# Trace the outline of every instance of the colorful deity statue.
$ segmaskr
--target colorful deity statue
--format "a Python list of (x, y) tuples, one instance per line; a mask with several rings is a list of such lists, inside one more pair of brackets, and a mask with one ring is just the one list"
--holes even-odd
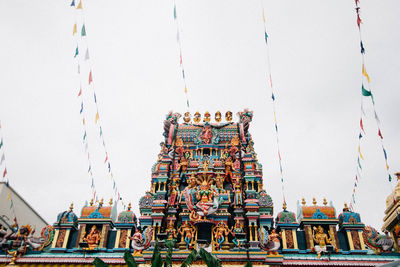
[(208, 214), (208, 210), (213, 206), (213, 198), (214, 194), (210, 187), (210, 184), (206, 181), (208, 180), (203, 180), (199, 186), (198, 187), (196, 194), (196, 196), (199, 201), (196, 205), (206, 216)]
[(176, 230), (174, 225), (174, 221), (170, 220), (168, 223), (166, 230), (168, 240), (174, 240), (177, 236), (177, 230)]
[(196, 188), (197, 190), (196, 183), (196, 179), (194, 173), (192, 173), (188, 180), (188, 184), (185, 188), (181, 193), (179, 202), (183, 201), (182, 200), (182, 196), (183, 196), (186, 204), (189, 209), (190, 210), (194, 210), (195, 204), (197, 200), (196, 193)]
[(213, 230), (213, 234), (215, 243), (215, 249), (221, 249), (223, 243), (227, 243), (228, 241), (228, 237), (229, 233), (233, 234), (232, 229), (229, 229), (227, 225), (223, 222), (219, 222), (214, 228)]
[(281, 233), (277, 234), (275, 229), (272, 229), (271, 232), (268, 237), (268, 250), (270, 255), (279, 255), (278, 252), (278, 250), (280, 246), (280, 241), (279, 239), (281, 235)]
[(237, 218), (235, 224), (233, 228), (232, 235), (235, 237), (232, 239), (232, 243), (234, 243), (234, 245), (240, 249), (242, 244), (246, 242), (246, 239), (242, 239), (237, 236), (236, 234), (240, 234), (244, 233), (243, 227), (243, 223), (240, 223), (240, 222)]
[(223, 188), (224, 177), (223, 177), (218, 173), (216, 178), (215, 181), (215, 185), (213, 185), (214, 193), (216, 194), (225, 193), (224, 186)]
[(179, 195), (179, 191), (177, 183), (174, 180), (170, 186), (170, 191), (168, 201), (168, 206), (173, 207), (177, 205), (179, 203), (177, 202)]
[(225, 181), (231, 183), (233, 183), (232, 177), (233, 179), (233, 175), (232, 171), (236, 171), (234, 167), (234, 164), (231, 157), (229, 157), (225, 160), (224, 164), (225, 166)]
[(201, 140), (206, 144), (209, 144), (210, 143), (213, 136), (211, 128), (208, 124), (207, 126), (203, 127), (202, 131), (200, 135)]
[(243, 204), (243, 194), (242, 190), (241, 179), (238, 177), (235, 178), (234, 189), (234, 203), (235, 207), (244, 205)]
[(83, 240), (83, 241), (88, 243), (88, 249), (92, 250), (96, 248), (99, 244), (101, 239), (101, 235), (99, 231), (95, 225), (93, 225), (90, 231)]
[(180, 174), (179, 175), (181, 182), (182, 183), (186, 182), (186, 174), (189, 163), (188, 159), (186, 157), (182, 156), (180, 159), (180, 161), (178, 169)]
[(331, 243), (331, 241), (327, 234), (324, 231), (323, 227), (320, 224), (317, 229), (315, 226), (313, 229), (313, 239), (316, 244), (314, 247), (316, 253), (317, 253), (319, 259), (321, 256), (322, 252), (326, 252), (327, 251), (326, 246)]
[(187, 249), (192, 249), (193, 247), (193, 239), (195, 236), (196, 232), (196, 228), (191, 224), (187, 221), (185, 221), (181, 226), (178, 231), (178, 232), (181, 236), (181, 242), (185, 242), (186, 244)]

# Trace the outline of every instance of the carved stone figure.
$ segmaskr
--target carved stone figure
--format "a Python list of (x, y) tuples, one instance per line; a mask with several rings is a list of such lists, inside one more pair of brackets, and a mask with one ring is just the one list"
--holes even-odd
[(187, 221), (185, 221), (181, 226), (178, 231), (181, 236), (181, 242), (185, 242), (186, 244), (186, 248), (188, 249), (192, 249), (193, 247), (193, 242), (192, 242), (196, 232), (196, 228)]
[(168, 206), (173, 207), (177, 205), (177, 201), (179, 196), (179, 190), (175, 181), (174, 181), (170, 187), (170, 192), (168, 200)]
[(234, 165), (231, 157), (229, 157), (225, 160), (224, 164), (225, 168), (225, 181), (231, 183), (233, 183), (232, 178), (233, 178), (233, 174), (232, 171), (237, 171), (234, 169)]
[(316, 244), (314, 247), (316, 253), (317, 253), (319, 259), (321, 256), (322, 252), (326, 252), (326, 245), (331, 243), (331, 241), (327, 234), (324, 231), (323, 227), (320, 224), (317, 229), (315, 226), (313, 229), (313, 239)]
[(242, 189), (241, 180), (240, 178), (236, 178), (235, 180), (234, 187), (234, 203), (235, 207), (244, 205), (243, 204), (243, 199), (242, 194), (243, 196)]
[(83, 240), (83, 241), (88, 243), (89, 249), (95, 249), (99, 244), (101, 239), (101, 235), (99, 231), (95, 225), (93, 225), (90, 231)]
[(229, 233), (233, 234), (232, 231), (232, 229), (229, 229), (227, 225), (223, 222), (219, 222), (214, 228), (213, 230), (213, 234), (215, 243), (215, 249), (219, 250), (220, 249), (222, 248), (222, 244), (227, 243), (228, 241), (228, 237)]
[(280, 239), (279, 241), (280, 234), (276, 233), (276, 230), (274, 229), (273, 228), (269, 236), (268, 237), (268, 243), (267, 247), (269, 248), (268, 250), (270, 255), (278, 255), (278, 250), (280, 246)]

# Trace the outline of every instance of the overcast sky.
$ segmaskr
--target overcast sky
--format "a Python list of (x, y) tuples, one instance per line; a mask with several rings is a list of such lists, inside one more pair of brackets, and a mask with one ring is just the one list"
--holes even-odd
[[(358, 31), (353, 0), (315, 1), (263, 1), (268, 29), (273, 80), (276, 92), (277, 115), (288, 209), (297, 212), (296, 202), (304, 197), (310, 204), (314, 195), (321, 204), (323, 196), (334, 203), (338, 213), (350, 199), (355, 178), (360, 114), (361, 62)], [(54, 223), (57, 214), (74, 202), (77, 215), (86, 200), (90, 200), (90, 182), (86, 157), (82, 141), (83, 131), (80, 113), (79, 82), (74, 55), (76, 42), (72, 35), (73, 24), (82, 17), (69, 7), (70, 1), (0, 0), (0, 115), (10, 184), (50, 223)], [(162, 121), (169, 110), (185, 113), (184, 85), (181, 76), (172, 1), (125, 1), (85, 0), (83, 4), (90, 59), (102, 126), (115, 179), (126, 202), (130, 201), (138, 213), (138, 199), (150, 188), (151, 168), (156, 161), (163, 130)], [(181, 31), (184, 64), (192, 112), (239, 111), (247, 107), (255, 112), (250, 128), (264, 173), (264, 187), (274, 200), (276, 214), (282, 208), (282, 196), (270, 94), (266, 78), (267, 66), (261, 6), (261, 1), (177, 1), (177, 10)], [(361, 0), (362, 29), (369, 73), (392, 174), (400, 169), (399, 128), (399, 55), (400, 2), (396, 0)], [(384, 160), (371, 105), (366, 101), (365, 137), (361, 147), (364, 156), (363, 175), (358, 188), (356, 208), (364, 223), (380, 229), (387, 196), (395, 185), (388, 182)], [(112, 194), (112, 187), (104, 161), (104, 152), (94, 122), (95, 113), (92, 96), (85, 77), (83, 83), (88, 126), (88, 137), (97, 191), (108, 201)], [(82, 72), (87, 71), (88, 65), (82, 65)]]

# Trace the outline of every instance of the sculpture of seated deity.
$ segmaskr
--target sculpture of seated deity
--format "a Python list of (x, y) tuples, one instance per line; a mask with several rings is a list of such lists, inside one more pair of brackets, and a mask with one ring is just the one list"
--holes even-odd
[(95, 225), (93, 225), (90, 231), (83, 240), (83, 241), (88, 243), (89, 249), (95, 249), (99, 244), (101, 239), (101, 235), (99, 231)]
[(315, 226), (313, 229), (313, 239), (316, 244), (314, 247), (316, 253), (317, 253), (319, 259), (321, 257), (321, 253), (323, 252), (327, 252), (326, 246), (331, 243), (331, 241), (327, 234), (324, 231), (323, 227), (320, 224), (317, 229)]

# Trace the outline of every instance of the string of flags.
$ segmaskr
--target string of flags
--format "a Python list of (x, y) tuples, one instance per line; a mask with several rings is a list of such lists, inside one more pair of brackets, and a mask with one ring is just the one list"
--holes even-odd
[(180, 29), (178, 20), (177, 15), (176, 1), (174, 0), (174, 7), (173, 14), (175, 22), (176, 22), (177, 32), (176, 38), (177, 40), (179, 51), (179, 64), (181, 69), (183, 81), (184, 83), (184, 91), (186, 99), (186, 104), (188, 111), (190, 107), (190, 106), (189, 102), (187, 84), (185, 74), (184, 64), (183, 59), (182, 48), (182, 44), (180, 36)]
[(279, 163), (281, 182), (282, 191), (283, 199), (284, 203), (286, 203), (285, 196), (284, 179), (282, 163), (282, 159), (280, 150), (280, 146), (279, 135), (277, 118), (276, 111), (276, 96), (274, 88), (272, 81), (271, 67), (269, 51), (268, 39), (269, 37), (267, 33), (266, 22), (265, 14), (263, 5), (261, 0), (262, 10), (262, 15), (264, 30), (264, 36), (266, 48), (266, 55), (268, 68), (267, 75), (268, 84), (270, 88), (271, 92), (272, 105), (273, 109), (274, 123), (275, 132), (277, 147), (277, 152)]
[[(78, 95), (80, 98), (80, 112), (82, 115), (83, 128), (84, 132), (83, 137), (83, 141), (88, 159), (88, 170), (91, 180), (91, 186), (93, 193), (93, 197), (95, 200), (97, 196), (96, 194), (95, 183), (93, 174), (92, 165), (90, 158), (88, 141), (87, 137), (88, 133), (86, 125), (86, 119), (84, 95), (82, 88), (82, 83), (86, 95), (93, 95), (88, 99), (92, 99), (95, 109), (95, 113), (93, 121), (99, 133), (98, 138), (100, 138), (104, 153), (104, 166), (105, 164), (107, 174), (110, 178), (115, 198), (117, 202), (121, 200), (123, 206), (125, 206), (112, 171), (110, 157), (106, 144), (102, 127), (97, 97), (94, 85), (93, 73), (90, 60), (89, 49), (87, 39), (87, 29), (84, 20), (83, 7), (82, 0), (76, 5), (75, 0), (72, 0), (70, 7), (77, 9), (75, 10), (81, 17), (81, 23), (79, 24), (75, 22), (72, 33), (77, 39), (74, 58), (77, 58), (78, 72), (81, 79), (81, 83)], [(86, 72), (81, 70), (81, 65), (84, 61), (88, 67)], [(85, 51), (84, 54), (80, 54), (80, 50)], [(91, 102), (90, 100), (85, 103)]]
[(0, 170), (2, 170), (2, 180), (5, 184), (6, 185), (8, 190), (8, 194), (5, 201), (9, 201), (9, 208), (14, 217), (14, 220), (15, 224), (18, 224), (13, 201), (12, 196), (12, 192), (9, 186), (9, 182), (6, 163), (5, 151), (3, 138), (1, 121), (0, 124), (0, 156), (1, 154), (0, 163)]
[(376, 122), (377, 126), (377, 133), (379, 137), (381, 144), (385, 161), (388, 180), (390, 183), (392, 180), (389, 169), (387, 152), (384, 145), (382, 132), (380, 128), (380, 121), (376, 111), (375, 100), (371, 88), (371, 80), (366, 68), (365, 59), (365, 49), (362, 37), (362, 33), (361, 28), (362, 20), (360, 16), (360, 0), (355, 0), (356, 20), (357, 26), (359, 31), (360, 41), (360, 50), (362, 59), (361, 78), (362, 81), (361, 86), (361, 107), (359, 127), (358, 144), (358, 152), (356, 168), (356, 172), (350, 204), (350, 209), (353, 210), (356, 203), (356, 194), (359, 181), (362, 177), (362, 169), (364, 157), (362, 153), (361, 146), (362, 140), (366, 133), (364, 127), (364, 123), (366, 115), (364, 108), (364, 100), (372, 99), (371, 100), (374, 113), (374, 118)]

